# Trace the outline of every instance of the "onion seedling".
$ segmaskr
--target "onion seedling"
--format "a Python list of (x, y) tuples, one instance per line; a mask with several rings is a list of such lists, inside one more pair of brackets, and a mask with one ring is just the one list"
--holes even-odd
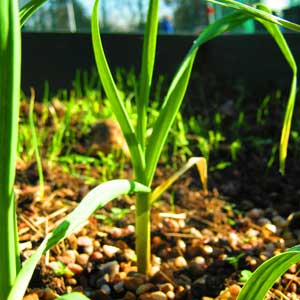
[[(21, 69), (21, 36), (18, 6), (18, 0), (3, 0), (1, 4), (0, 17), (0, 129), (0, 155), (1, 159), (0, 178), (0, 289), (0, 299), (15, 300), (21, 300), (25, 292), (36, 265), (44, 253), (82, 225), (89, 216), (99, 207), (122, 194), (127, 194), (133, 192), (149, 192), (149, 188), (135, 182), (126, 180), (115, 180), (104, 183), (95, 188), (88, 193), (73, 212), (69, 214), (53, 232), (46, 236), (43, 242), (30, 258), (21, 266), (19, 257), (16, 206), (14, 194), (15, 167), (16, 163), (19, 105)], [(23, 11), (27, 18), (42, 2), (40, 1), (32, 1), (28, 4), (29, 12)], [(73, 299), (87, 299), (79, 294), (74, 294)], [(64, 299), (71, 299), (72, 295)]]
[[(148, 111), (155, 59), (158, 23), (159, 0), (150, 0), (149, 5), (144, 37), (139, 85), (135, 97), (138, 116), (136, 127), (130, 119), (122, 98), (117, 88), (105, 56), (100, 36), (98, 12), (99, 0), (95, 0), (92, 16), (91, 27), (93, 48), (98, 72), (105, 92), (111, 104), (112, 109), (121, 128), (129, 148), (135, 179), (145, 185), (151, 187), (157, 164), (168, 135), (178, 113), (186, 91), (197, 52), (200, 46), (212, 39), (252, 18), (259, 20), (265, 25), (281, 49), (291, 66), (293, 66), (293, 58), (283, 37), (274, 31), (270, 22), (295, 30), (300, 30), (300, 26), (274, 16), (261, 7), (251, 7), (232, 0), (216, 1), (210, 1), (215, 3), (228, 6), (239, 11), (230, 14), (210, 25), (199, 35), (185, 57), (173, 79), (161, 106), (159, 114), (152, 128), (148, 128)], [(150, 213), (152, 195), (145, 193), (138, 193), (136, 201), (135, 225), (136, 229), (136, 250), (138, 271), (147, 274), (150, 270)], [(286, 138), (289, 133), (289, 122), (291, 118), (291, 113), (293, 108), (295, 88), (290, 96), (293, 100), (289, 101), (288, 112), (283, 131), (285, 138), (282, 145), (286, 145)], [(148, 129), (151, 129), (151, 134), (147, 136)], [(284, 162), (284, 152), (280, 159)], [(296, 80), (294, 76), (293, 87)]]

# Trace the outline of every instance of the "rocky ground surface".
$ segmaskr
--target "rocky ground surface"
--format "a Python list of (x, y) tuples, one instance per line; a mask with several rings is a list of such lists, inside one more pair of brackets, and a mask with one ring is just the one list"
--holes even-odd
[[(198, 174), (192, 169), (186, 174), (154, 204), (152, 211), (152, 268), (148, 277), (138, 273), (134, 248), (134, 198), (122, 197), (110, 203), (90, 217), (84, 226), (55, 247), (44, 256), (36, 270), (24, 300), (51, 300), (64, 293), (80, 291), (93, 300), (108, 300), (113, 299), (138, 300), (235, 300), (245, 280), (260, 264), (269, 258), (300, 242), (300, 173), (299, 160), (296, 154), (289, 154), (285, 178), (278, 174), (278, 166), (266, 168), (268, 153), (263, 153), (257, 148), (239, 152), (239, 160), (225, 169), (208, 173), (209, 193), (202, 192)], [(19, 158), (17, 166), (17, 173), (15, 190), (18, 204), (18, 221), (21, 255), (23, 261), (32, 254), (47, 233), (51, 232), (78, 203), (95, 184), (100, 183), (103, 169), (83, 162), (74, 166), (77, 176), (73, 176), (70, 171), (62, 166), (43, 160), (43, 170), (45, 178), (44, 197), (40, 195), (36, 163)], [(285, 300), (300, 299), (300, 269), (298, 264), (292, 266), (276, 283), (266, 298)], [(94, 138), (87, 142), (82, 135), (73, 150), (80, 154), (86, 153), (91, 149), (98, 151), (100, 146)], [(165, 165), (161, 165), (157, 171), (154, 186), (160, 184), (173, 172)], [(56, 129), (51, 118), (39, 124), (41, 117), (38, 118), (38, 126), (49, 126), (49, 142)], [(122, 161), (123, 171), (122, 178), (132, 178), (129, 163)], [(56, 111), (56, 116), (64, 115), (64, 109), (59, 102), (53, 102), (52, 108)], [(34, 112), (42, 116), (45, 109), (37, 103)], [(72, 128), (82, 128), (76, 123), (84, 116), (79, 115), (76, 120), (71, 119)], [(123, 139), (111, 138), (113, 144), (123, 147)], [(23, 103), (20, 110), (26, 115), (29, 106)], [(88, 183), (85, 174), (94, 179), (94, 183)], [(218, 162), (224, 156), (220, 153), (214, 159)], [(104, 132), (118, 131), (113, 126), (111, 131)]]
[[(162, 199), (154, 205), (152, 212), (152, 265), (151, 274), (147, 277), (137, 272), (134, 244), (134, 199), (124, 197), (114, 201), (99, 211), (87, 221), (85, 226), (50, 251), (42, 260), (35, 273), (25, 300), (50, 300), (63, 293), (80, 290), (93, 300), (123, 299), (128, 300), (200, 299), (204, 300), (219, 299), (235, 299), (250, 271), (255, 270), (262, 262), (285, 249), (298, 243), (300, 238), (297, 213), (282, 211), (281, 215), (273, 205), (266, 206), (263, 202), (260, 208), (250, 197), (234, 203), (231, 196), (221, 196), (215, 187), (207, 195), (202, 192), (198, 179), (192, 171), (176, 183), (171, 190), (163, 195)], [(27, 166), (19, 162), (16, 190), (18, 202), (20, 244), (22, 251), (22, 259), (29, 257), (46, 233), (51, 231), (76, 206), (78, 201), (86, 194), (89, 188), (81, 179), (75, 178), (58, 167), (47, 172), (44, 198), (39, 200), (39, 186), (33, 184), (37, 178), (33, 176), (35, 164)], [(289, 270), (276, 284), (268, 295), (268, 299), (299, 299), (300, 268), (294, 264)], [(236, 186), (233, 178), (227, 185), (221, 186), (227, 194), (234, 194), (236, 189), (242, 189), (241, 185)], [(159, 171), (157, 182), (163, 179), (163, 171)], [(274, 194), (270, 194), (269, 199), (275, 198)], [(218, 176), (211, 180), (217, 182)], [(22, 180), (27, 177), (27, 183)]]

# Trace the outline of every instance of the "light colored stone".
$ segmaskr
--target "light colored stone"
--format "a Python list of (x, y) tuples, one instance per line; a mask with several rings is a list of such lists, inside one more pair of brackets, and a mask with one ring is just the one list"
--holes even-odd
[(175, 258), (174, 263), (177, 268), (183, 268), (187, 266), (187, 262), (183, 256), (179, 256)]
[(116, 247), (109, 245), (103, 245), (103, 248), (102, 246), (104, 254), (108, 257), (111, 258), (117, 253), (121, 250), (120, 249)]

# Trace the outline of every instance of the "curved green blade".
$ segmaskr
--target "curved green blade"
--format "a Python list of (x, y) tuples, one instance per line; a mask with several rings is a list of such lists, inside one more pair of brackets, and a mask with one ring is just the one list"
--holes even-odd
[(159, 0), (150, 0), (149, 6), (146, 27), (145, 31), (143, 44), (142, 63), (140, 79), (139, 87), (139, 91), (137, 99), (137, 107), (138, 119), (136, 131), (137, 131), (137, 137), (144, 150), (145, 144), (147, 125), (147, 111), (149, 100), (150, 91), (152, 82), (153, 72), (155, 59), (157, 36), (158, 26), (158, 22)]
[(300, 252), (299, 247), (295, 247), (270, 259), (265, 262), (253, 273), (244, 286), (236, 299), (241, 300), (264, 300), (267, 293), (269, 289), (273, 286), (276, 281), (282, 274), (288, 270), (290, 266), (300, 261)]
[(15, 170), (17, 147), (18, 125), (19, 105), (21, 70), (21, 37), (18, 13), (18, 0), (1, 0), (0, 11), (0, 155), (1, 159), (0, 176), (0, 299), (6, 299), (20, 266), (18, 244), (14, 190)]
[(20, 20), (20, 22), (21, 28), (31, 16), (43, 5), (48, 1), (46, 0), (32, 0), (24, 5), (20, 10), (19, 14)]
[(194, 42), (192, 46), (179, 68), (173, 79), (166, 96), (160, 113), (154, 125), (153, 131), (149, 139), (146, 151), (146, 170), (147, 174), (146, 179), (146, 185), (150, 184), (152, 181), (158, 160), (166, 140), (167, 136), (179, 110), (185, 94), (189, 81), (194, 61), (199, 47), (211, 39), (235, 27), (248, 20), (250, 17), (244, 13), (236, 12), (231, 14), (230, 14), (210, 25), (204, 30)]
[(294, 31), (300, 31), (300, 25), (294, 23), (273, 15), (269, 12), (267, 12), (263, 10), (257, 9), (254, 7), (232, 0), (207, 0), (207, 1), (230, 8), (232, 8), (248, 14), (250, 16), (254, 18), (259, 18), (259, 19), (267, 21)]
[(91, 25), (92, 41), (96, 63), (98, 72), (103, 86), (106, 94), (111, 104), (112, 109), (117, 119), (127, 143), (131, 156), (131, 160), (136, 174), (136, 178), (143, 179), (144, 169), (145, 165), (144, 161), (144, 157), (141, 145), (138, 141), (135, 132), (131, 123), (123, 102), (119, 94), (106, 59), (100, 36), (99, 22), (98, 13), (98, 6), (99, 0), (96, 0), (94, 6), (92, 16)]
[(168, 178), (164, 180), (162, 184), (161, 184), (152, 191), (150, 198), (151, 203), (155, 202), (175, 181), (192, 167), (196, 164), (204, 192), (207, 192), (207, 162), (205, 158), (203, 157), (191, 157), (183, 166)]
[(125, 180), (113, 180), (99, 185), (90, 191), (82, 200), (74, 211), (70, 213), (60, 225), (51, 233), (47, 236), (35, 252), (24, 264), (18, 275), (14, 285), (7, 300), (21, 300), (25, 292), (34, 270), (42, 255), (81, 226), (96, 209), (105, 205), (110, 201), (122, 194), (126, 194), (136, 192), (149, 192), (150, 189), (136, 182)]
[[(274, 39), (281, 51), (292, 70), (293, 75), (290, 90), (288, 101), (284, 118), (282, 131), (281, 136), (279, 153), (280, 171), (283, 175), (285, 171), (285, 164), (287, 153), (289, 139), (292, 120), (297, 91), (297, 65), (292, 53), (285, 39), (278, 26), (273, 23), (263, 20), (258, 18), (257, 20), (263, 24)], [(263, 4), (256, 4), (259, 9), (268, 13), (271, 13), (271, 10)]]

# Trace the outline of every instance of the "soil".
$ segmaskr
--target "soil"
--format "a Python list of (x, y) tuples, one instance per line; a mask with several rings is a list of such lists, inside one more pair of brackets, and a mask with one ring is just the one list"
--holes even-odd
[[(186, 300), (236, 299), (248, 271), (254, 271), (262, 262), (300, 242), (300, 216), (299, 209), (300, 185), (299, 181), (300, 167), (292, 159), (288, 161), (286, 178), (279, 175), (276, 167), (266, 171), (265, 164), (250, 153), (241, 158), (237, 163), (226, 169), (209, 174), (209, 193), (204, 193), (195, 169), (188, 172), (172, 186), (152, 208), (152, 268), (148, 277), (137, 272), (134, 244), (134, 199), (127, 197), (121, 197), (95, 213), (82, 228), (55, 247), (42, 259), (34, 274), (24, 299), (29, 300), (35, 299), (46, 300), (54, 299), (59, 295), (73, 291), (80, 291), (93, 300), (123, 299), (128, 300), (165, 300), (169, 299)], [(58, 165), (52, 165), (45, 160), (43, 166), (45, 177), (45, 192), (43, 198), (40, 197), (36, 163), (18, 160), (15, 192), (16, 191), (18, 207), (18, 222), (22, 261), (30, 256), (46, 234), (52, 230), (77, 204), (93, 185), (88, 183), (82, 178), (75, 177)], [(282, 277), (269, 292), (267, 299), (300, 299), (300, 269), (298, 264), (292, 266)], [(157, 185), (172, 173), (163, 166), (159, 166), (154, 184)], [(76, 167), (84, 175), (86, 171), (94, 175), (95, 179), (99, 178), (99, 169), (82, 164)], [(130, 168), (126, 163), (124, 178), (132, 176)]]

